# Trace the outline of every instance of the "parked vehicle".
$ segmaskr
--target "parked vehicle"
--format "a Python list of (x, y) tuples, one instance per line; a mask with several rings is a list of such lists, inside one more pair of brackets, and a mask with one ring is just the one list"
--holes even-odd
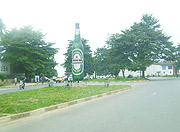
[(73, 80), (72, 75), (71, 74), (68, 78), (68, 82), (72, 82)]
[(45, 82), (50, 82), (50, 79), (47, 77), (42, 77), (40, 78), (43, 84)]
[(64, 81), (65, 79), (61, 77), (57, 77), (55, 80), (57, 84), (59, 82), (60, 83)]

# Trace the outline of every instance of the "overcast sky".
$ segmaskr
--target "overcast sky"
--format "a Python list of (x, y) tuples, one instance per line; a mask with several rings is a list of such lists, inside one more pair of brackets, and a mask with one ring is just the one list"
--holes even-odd
[[(2, 18), (8, 30), (10, 30), (13, 28), (19, 28), (25, 26), (32, 25), (34, 29), (41, 30), (46, 36), (47, 41), (56, 43), (55, 47), (60, 48), (59, 52), (55, 58), (58, 63), (61, 64), (64, 62), (64, 58), (63, 54), (66, 52), (68, 44), (68, 40), (73, 40), (74, 38), (75, 23), (78, 22), (80, 23), (80, 27), (81, 37), (89, 40), (89, 44), (93, 52), (96, 49), (105, 45), (105, 41), (107, 40), (108, 34), (120, 33), (120, 31), (130, 27), (135, 22), (139, 22), (143, 14), (153, 14), (154, 17), (158, 19), (164, 32), (169, 36), (172, 36), (171, 41), (173, 41), (176, 46), (180, 41), (180, 20), (179, 16), (180, 10), (180, 4), (179, 0), (147, 0), (149, 1), (143, 0), (0, 0), (0, 18)], [(64, 75), (64, 70), (61, 66), (57, 66), (57, 69), (60, 76)]]

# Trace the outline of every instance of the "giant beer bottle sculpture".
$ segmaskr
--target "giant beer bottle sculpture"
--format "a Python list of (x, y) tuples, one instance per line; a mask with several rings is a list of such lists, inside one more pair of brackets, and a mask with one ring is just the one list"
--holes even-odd
[(84, 59), (83, 50), (83, 46), (81, 42), (80, 33), (79, 23), (76, 23), (75, 34), (74, 42), (72, 48), (72, 76), (74, 81), (78, 81), (83, 80), (84, 74)]

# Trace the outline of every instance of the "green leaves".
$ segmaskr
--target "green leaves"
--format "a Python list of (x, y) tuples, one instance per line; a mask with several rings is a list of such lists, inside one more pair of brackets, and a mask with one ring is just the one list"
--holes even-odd
[(94, 67), (96, 68), (94, 68), (97, 75), (104, 76), (102, 75), (107, 75), (109, 72), (108, 68), (109, 68), (108, 60), (107, 56), (108, 58), (107, 54), (108, 56), (108, 49), (105, 47), (101, 48), (97, 48), (95, 52), (94, 53), (95, 56), (93, 57), (94, 61)]
[(173, 49), (172, 42), (169, 41), (170, 37), (164, 34), (160, 28), (159, 20), (156, 19), (151, 15), (146, 14), (142, 16), (141, 22), (137, 23), (135, 23), (128, 29), (119, 34), (117, 33), (112, 35), (109, 39), (110, 51), (108, 56), (110, 57), (111, 63), (111, 64), (115, 65), (116, 63), (116, 67), (122, 70), (128, 69), (134, 71), (140, 70), (144, 72), (145, 71), (147, 67), (161, 59), (170, 60), (172, 60), (173, 56)]
[(9, 32), (6, 33), (2, 38), (2, 44), (5, 50), (6, 51), (2, 54), (3, 56), (3, 60), (11, 63), (11, 71), (17, 73), (25, 73), (27, 77), (28, 76), (31, 77), (35, 74), (40, 74), (38, 75), (44, 74), (48, 76), (53, 76), (49, 74), (52, 73), (54, 69), (54, 68), (57, 64), (55, 61), (54, 56), (58, 51), (58, 49), (51, 47), (55, 44), (53, 43), (45, 42), (44, 40), (44, 36), (45, 36), (42, 32), (33, 30), (32, 26), (28, 26), (20, 29), (13, 29)]

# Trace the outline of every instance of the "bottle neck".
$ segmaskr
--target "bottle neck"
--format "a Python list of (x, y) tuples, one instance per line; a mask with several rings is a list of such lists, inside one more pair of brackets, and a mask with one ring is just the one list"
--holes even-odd
[(75, 37), (74, 42), (80, 42), (81, 38), (80, 37), (80, 32), (79, 23), (74, 24), (76, 25), (75, 32)]

